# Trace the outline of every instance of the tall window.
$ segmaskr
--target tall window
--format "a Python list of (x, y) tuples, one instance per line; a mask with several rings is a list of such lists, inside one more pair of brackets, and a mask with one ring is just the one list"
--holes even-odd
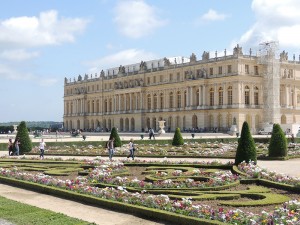
[(151, 96), (149, 93), (147, 96), (147, 109), (150, 110), (151, 108)]
[(233, 66), (229, 65), (227, 67), (227, 73), (232, 73), (232, 67)]
[(254, 66), (254, 71), (255, 75), (259, 75), (258, 66)]
[(200, 104), (199, 99), (199, 95), (200, 91), (201, 90), (197, 89), (196, 94), (196, 105), (199, 106)]
[(164, 107), (164, 100), (163, 93), (161, 93), (160, 96), (160, 109), (163, 109)]
[(169, 81), (172, 82), (173, 80), (173, 74), (169, 74)]
[(160, 75), (160, 81), (162, 84), (163, 80), (163, 75)]
[(218, 69), (219, 74), (222, 74), (222, 66), (219, 66)]
[(259, 92), (257, 87), (255, 87), (254, 90), (254, 103), (255, 105), (259, 105)]
[(219, 93), (219, 105), (223, 105), (223, 89), (221, 86), (218, 91)]
[(213, 106), (214, 104), (214, 90), (212, 87), (210, 90), (210, 106)]
[(180, 73), (177, 73), (177, 81), (180, 81)]
[(153, 83), (156, 83), (156, 76), (154, 76), (153, 79)]
[(249, 65), (245, 65), (245, 73), (248, 74), (249, 74)]
[(184, 102), (183, 106), (186, 107), (187, 107), (187, 93), (188, 92), (184, 91)]
[(209, 72), (210, 70), (209, 75), (213, 75), (213, 68), (211, 68), (210, 67)]
[(245, 90), (244, 94), (245, 98), (245, 104), (248, 105), (250, 104), (250, 88), (247, 86), (245, 86)]
[(153, 108), (156, 109), (157, 109), (157, 94), (154, 94), (154, 99)]
[(177, 108), (181, 108), (181, 93), (179, 90), (177, 93)]
[(229, 86), (227, 91), (227, 95), (228, 99), (227, 98), (228, 102), (228, 105), (232, 105), (233, 101), (232, 92), (232, 86)]
[(170, 93), (169, 104), (169, 108), (173, 108), (173, 92)]

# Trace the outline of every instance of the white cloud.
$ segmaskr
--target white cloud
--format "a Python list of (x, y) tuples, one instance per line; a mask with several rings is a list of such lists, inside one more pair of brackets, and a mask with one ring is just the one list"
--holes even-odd
[(223, 20), (227, 18), (228, 16), (229, 15), (219, 13), (216, 11), (212, 9), (209, 9), (209, 11), (203, 15), (201, 16), (201, 20), (204, 21), (212, 21)]
[(11, 47), (23, 47), (21, 48), (58, 44), (65, 42), (73, 42), (75, 39), (75, 34), (82, 32), (85, 28), (89, 20), (77, 18), (58, 18), (58, 13), (54, 10), (50, 10), (52, 11), (41, 12), (39, 17), (16, 17), (10, 18), (6, 20), (0, 21), (0, 46)]
[(278, 41), (281, 48), (295, 48), (293, 47), (300, 48), (300, 35), (299, 31), (300, 27), (299, 23), (300, 19), (300, 1), (296, 0), (287, 0), (283, 1), (279, 0), (253, 0), (252, 5), (252, 9), (255, 14), (256, 18), (256, 22), (249, 28), (247, 32), (243, 34), (237, 43), (251, 47), (252, 46), (258, 46), (260, 42), (271, 41)]
[(156, 29), (165, 25), (166, 25), (167, 21), (162, 19), (158, 18), (158, 13), (156, 8), (147, 4), (142, 0), (127, 0), (125, 1), (119, 1), (115, 9), (115, 16), (114, 20), (117, 25), (120, 32), (124, 35), (131, 38), (138, 38), (149, 35)]
[(2, 52), (0, 52), (0, 58), (12, 61), (19, 61), (28, 60), (39, 56), (39, 53), (35, 51), (36, 52), (29, 52), (24, 49), (18, 49), (14, 50), (5, 50)]
[(132, 49), (127, 49), (105, 57), (89, 62), (84, 63), (91, 67), (89, 71), (90, 72), (94, 73), (95, 72), (99, 72), (102, 70), (106, 71), (105, 70), (110, 68), (117, 67), (121, 65), (126, 65), (131, 64), (138, 63), (143, 60), (144, 61), (152, 60), (158, 58), (158, 56), (150, 52), (145, 52), (144, 50)]
[(4, 64), (0, 64), (0, 78), (4, 78), (12, 80), (25, 80), (32, 79), (33, 77), (33, 75), (27, 72), (22, 71), (22, 72), (19, 71), (15, 69), (11, 66), (9, 66)]

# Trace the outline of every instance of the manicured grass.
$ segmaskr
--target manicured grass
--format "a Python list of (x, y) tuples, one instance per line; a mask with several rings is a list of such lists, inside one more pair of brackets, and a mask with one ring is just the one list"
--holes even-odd
[(2, 197), (0, 197), (0, 218), (8, 221), (14, 224), (19, 225), (55, 225), (59, 224), (70, 225), (91, 225), (96, 223), (91, 223), (83, 221), (78, 219), (72, 218), (60, 213), (56, 213), (49, 210), (42, 209), (15, 201)]

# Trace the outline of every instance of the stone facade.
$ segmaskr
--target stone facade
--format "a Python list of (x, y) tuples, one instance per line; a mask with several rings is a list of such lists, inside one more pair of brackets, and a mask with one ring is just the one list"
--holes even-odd
[[(204, 51), (199, 61), (194, 53), (188, 58), (179, 57), (175, 58), (166, 58), (129, 65), (112, 68), (97, 75), (83, 76), (79, 75), (77, 79), (69, 80), (65, 77), (64, 92), (64, 127), (69, 130), (74, 129), (109, 130), (113, 127), (117, 127), (120, 132), (141, 132), (150, 128), (159, 129), (158, 121), (165, 120), (166, 131), (174, 131), (178, 126), (181, 130), (188, 129), (196, 129), (200, 131), (210, 131), (214, 129), (227, 132), (234, 123), (240, 130), (244, 121), (247, 121), (253, 134), (257, 133), (264, 123), (300, 123), (300, 62), (295, 60), (289, 61), (287, 54), (283, 51), (278, 59), (279, 67), (279, 83), (278, 88), (272, 88), (272, 93), (268, 93), (264, 75), (269, 68), (261, 62), (259, 56), (253, 56), (251, 48), (248, 55), (243, 54), (242, 48), (237, 45), (233, 50), (233, 55), (227, 55), (225, 50), (222, 57), (218, 57), (216, 52), (214, 58), (210, 58), (209, 53)], [(268, 110), (264, 102), (268, 94), (279, 99), (278, 110), (278, 115), (272, 117), (264, 115)]]

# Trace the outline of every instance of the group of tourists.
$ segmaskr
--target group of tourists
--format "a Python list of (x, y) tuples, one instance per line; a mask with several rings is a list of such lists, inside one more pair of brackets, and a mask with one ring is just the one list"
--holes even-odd
[(20, 140), (17, 136), (14, 142), (12, 142), (12, 140), (13, 139), (9, 138), (8, 146), (9, 156), (13, 156), (14, 155), (18, 156), (19, 154), (19, 147), (21, 143), (20, 144)]
[[(20, 152), (20, 146), (21, 144), (19, 136), (18, 138), (17, 136), (15, 140), (13, 143), (11, 138), (9, 138), (8, 147), (8, 152), (9, 156), (19, 156)], [(113, 154), (114, 156), (115, 146), (115, 138), (113, 137), (111, 137), (107, 143), (106, 145), (108, 152), (110, 161), (111, 159), (112, 161)], [(133, 161), (135, 156), (134, 154), (136, 149), (134, 143), (133, 139), (130, 139), (129, 144), (128, 142), (129, 156), (128, 154), (127, 158), (132, 158)], [(44, 155), (46, 144), (43, 138), (41, 141), (39, 144), (40, 155), (40, 159), (44, 159)]]
[[(13, 143), (11, 138), (9, 138), (8, 145), (8, 155), (11, 156), (19, 156), (20, 152), (20, 146), (21, 144), (19, 136), (18, 138), (17, 136), (15, 140)], [(44, 153), (46, 144), (43, 139), (42, 139), (39, 145), (40, 153), (40, 158), (43, 159), (44, 159)]]
[[(111, 137), (107, 143), (106, 146), (108, 151), (109, 157), (109, 158), (112, 162), (112, 158), (114, 154), (115, 148), (115, 138), (113, 137)], [(127, 158), (132, 158), (133, 161), (135, 156), (134, 154), (136, 149), (134, 145), (133, 139), (130, 139), (129, 144), (128, 142), (129, 156), (128, 154)]]

